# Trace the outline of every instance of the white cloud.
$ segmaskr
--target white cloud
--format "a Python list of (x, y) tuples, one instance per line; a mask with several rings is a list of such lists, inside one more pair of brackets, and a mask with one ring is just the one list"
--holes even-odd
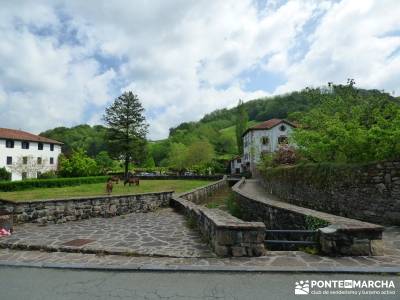
[[(0, 126), (22, 128), (36, 132), (61, 125), (67, 126), (87, 122), (93, 124), (101, 121), (102, 108), (128, 88), (138, 94), (146, 109), (150, 125), (150, 138), (165, 138), (169, 128), (183, 121), (196, 120), (214, 109), (236, 105), (239, 98), (246, 100), (269, 94), (264, 90), (246, 90), (249, 79), (242, 76), (260, 68), (287, 79), (286, 83), (276, 88), (275, 93), (323, 84), (329, 81), (342, 82), (350, 76), (364, 86), (399, 90), (399, 54), (392, 55), (400, 45), (399, 36), (387, 34), (399, 27), (399, 7), (395, 1), (346, 1), (341, 2), (296, 0), (286, 2), (270, 0), (264, 8), (252, 0), (232, 1), (197, 1), (193, 0), (141, 1), (120, 0), (116, 1), (44, 1), (6, 2), (0, 12)], [(315, 29), (309, 25), (316, 21)]]
[(347, 78), (354, 78), (358, 86), (369, 88), (385, 89), (390, 92), (395, 91), (400, 94), (400, 53), (392, 55), (396, 49), (400, 50), (400, 17), (400, 7), (397, 1), (352, 1), (346, 0), (332, 6), (326, 15), (325, 14), (315, 32), (310, 36), (311, 46), (303, 60), (288, 67), (285, 73), (287, 77), (287, 82), (276, 90), (279, 93), (301, 88), (312, 85), (317, 86), (332, 81), (337, 83), (345, 82)]

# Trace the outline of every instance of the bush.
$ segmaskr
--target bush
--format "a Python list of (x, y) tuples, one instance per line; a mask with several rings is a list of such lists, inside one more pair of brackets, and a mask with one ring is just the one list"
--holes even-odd
[(92, 176), (100, 174), (96, 161), (88, 156), (85, 151), (81, 149), (78, 149), (73, 151), (72, 155), (68, 158), (63, 155), (60, 155), (58, 164), (59, 168), (59, 174), (63, 177), (77, 177)]
[(0, 168), (0, 181), (7, 181), (11, 180), (11, 173), (9, 172), (3, 167), (4, 168)]
[(66, 178), (44, 179), (31, 179), (20, 181), (4, 182), (0, 182), (0, 191), (7, 192), (11, 191), (15, 191), (26, 190), (36, 188), (49, 188), (71, 186), (75, 186), (83, 184), (88, 184), (106, 182), (109, 176), (97, 176), (95, 177), (88, 177)]
[(55, 171), (53, 170), (49, 171), (48, 171), (40, 174), (38, 178), (39, 179), (52, 179), (57, 178), (57, 175)]
[(226, 199), (225, 202), (225, 204), (229, 213), (233, 216), (240, 219), (241, 217), (242, 219), (242, 212), (239, 205), (236, 200), (234, 194), (231, 193)]

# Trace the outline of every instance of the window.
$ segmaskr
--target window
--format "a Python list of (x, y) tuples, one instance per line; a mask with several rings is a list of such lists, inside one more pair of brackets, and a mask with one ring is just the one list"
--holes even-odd
[(269, 138), (265, 136), (261, 138), (261, 142), (263, 145), (267, 145), (269, 142)]
[(237, 159), (237, 163), (241, 163), (241, 159), (239, 159), (241, 158)]
[(7, 156), (6, 162), (7, 160), (7, 165), (12, 165), (12, 157), (11, 156)]
[(50, 151), (54, 151), (54, 144), (50, 144)]
[(43, 143), (38, 143), (38, 150), (43, 150)]
[(288, 138), (285, 136), (282, 136), (278, 137), (278, 143), (281, 144), (287, 144), (288, 142)]
[(26, 165), (28, 161), (28, 157), (23, 157), (23, 164)]
[(37, 173), (37, 178), (40, 178), (41, 176), (41, 172), (39, 170)]
[(54, 158), (52, 157), (50, 157), (50, 164), (54, 164)]
[(12, 140), (6, 140), (6, 148), (14, 148), (14, 141)]
[(29, 149), (29, 142), (23, 141), (22, 141), (21, 145), (22, 149)]
[(25, 179), (27, 179), (27, 172), (22, 172), (22, 177), (23, 181)]
[(282, 125), (279, 127), (280, 131), (285, 131), (286, 130), (286, 126), (284, 125)]
[(37, 164), (40, 165), (42, 164), (42, 159), (43, 158), (39, 157), (37, 159)]

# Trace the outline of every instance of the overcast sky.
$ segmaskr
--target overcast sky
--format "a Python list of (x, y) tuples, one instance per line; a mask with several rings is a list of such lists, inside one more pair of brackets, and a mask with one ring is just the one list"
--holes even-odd
[(343, 83), (349, 78), (355, 78), (358, 87), (385, 89), (391, 93), (400, 94), (400, 0), (291, 1), (211, 0), (138, 0), (102, 1), (98, 0), (38, 1), (0, 1), (0, 127), (18, 128), (35, 133), (58, 126), (70, 126), (83, 123), (100, 124), (104, 108), (124, 91), (131, 90), (139, 96), (145, 108), (150, 128), (149, 139), (166, 138), (169, 128), (185, 121), (197, 120), (207, 113), (219, 108), (235, 106), (239, 99), (249, 100), (262, 96), (284, 93), (310, 86), (319, 86), (328, 82)]

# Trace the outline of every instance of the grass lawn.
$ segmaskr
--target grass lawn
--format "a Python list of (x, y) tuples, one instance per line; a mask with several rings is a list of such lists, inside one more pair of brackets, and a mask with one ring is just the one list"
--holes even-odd
[[(9, 192), (0, 192), (0, 199), (16, 201), (27, 200), (34, 200), (51, 199), (87, 196), (106, 195), (106, 183), (97, 183), (95, 184), (86, 184), (77, 186), (54, 188), (39, 188), (28, 190)], [(112, 195), (135, 194), (139, 193), (156, 192), (172, 190), (178, 193), (181, 192), (186, 191), (209, 184), (211, 181), (201, 180), (141, 180), (139, 186), (133, 186), (129, 187), (127, 184), (124, 188), (123, 183), (115, 184)]]

